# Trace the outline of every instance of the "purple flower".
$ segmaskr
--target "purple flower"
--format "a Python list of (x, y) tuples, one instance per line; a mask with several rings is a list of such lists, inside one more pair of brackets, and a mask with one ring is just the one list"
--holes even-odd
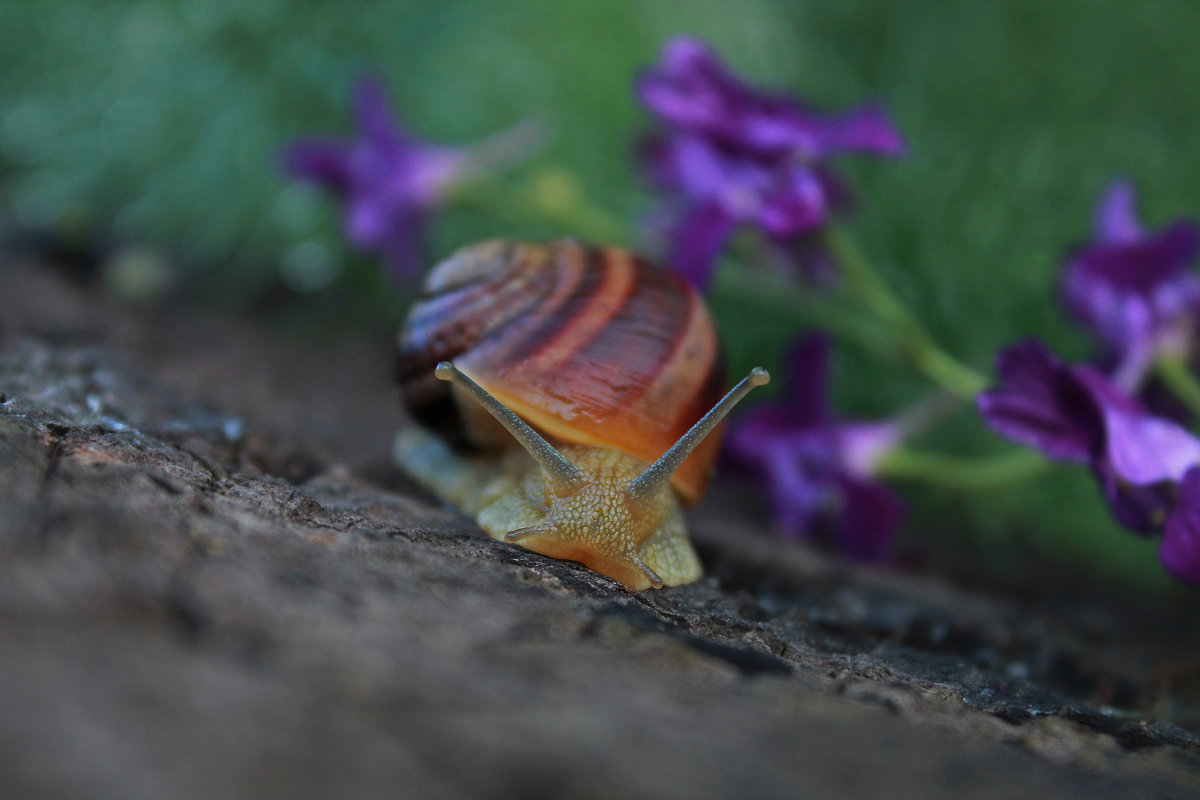
[(1097, 209), (1093, 242), (1078, 249), (1069, 259), (1063, 278), (1062, 293), (1068, 310), (1102, 342), (1105, 361), (1118, 384), (1130, 390), (1136, 389), (1154, 359), (1163, 352), (1187, 353), (1200, 309), (1200, 276), (1188, 269), (1200, 248), (1200, 229), (1191, 222), (1180, 220), (1156, 232), (1144, 233), (1135, 213), (1135, 191), (1129, 181), (1116, 181), (1107, 189)]
[(1200, 462), (1200, 441), (1174, 422), (1150, 415), (1140, 403), (1091, 366), (1066, 366), (1040, 341), (1029, 339), (1003, 350), (996, 360), (1001, 385), (980, 395), (976, 404), (988, 425), (999, 434), (1037, 449), (1054, 460), (1088, 463), (1099, 479), (1115, 515), (1125, 525), (1139, 531), (1155, 530), (1164, 522), (1172, 494), (1171, 484), (1179, 482), (1189, 467)]
[(899, 428), (886, 424), (857, 424), (834, 420), (825, 398), (830, 344), (825, 337), (812, 335), (800, 340), (788, 355), (782, 398), (757, 407), (737, 423), (729, 437), (729, 453), (764, 477), (772, 497), (776, 525), (792, 537), (804, 537), (824, 528), (831, 532), (838, 546), (850, 555), (867, 561), (886, 558), (904, 514), (903, 504), (892, 491), (871, 479), (878, 459), (899, 442)]
[(988, 425), (999, 434), (1037, 449), (1052, 459), (1087, 463), (1095, 473), (1115, 517), (1129, 528), (1144, 533), (1168, 530), (1163, 546), (1163, 561), (1174, 574), (1200, 582), (1200, 484), (1200, 472), (1200, 440), (1172, 421), (1149, 414), (1140, 403), (1094, 367), (1065, 365), (1044, 344), (1031, 338), (1003, 350), (996, 361), (1001, 385), (978, 396), (978, 407)]
[[(382, 256), (392, 277), (401, 281), (418, 273), (422, 264), (425, 225), (431, 212), (444, 202), (451, 187), (480, 170), (485, 160), (495, 160), (495, 151), (482, 158), (481, 150), (472, 151), (418, 142), (407, 134), (389, 113), (383, 84), (376, 78), (361, 79), (355, 90), (354, 108), (358, 131), (352, 141), (330, 138), (303, 139), (286, 148), (283, 167), (292, 175), (310, 181), (333, 193), (343, 204), (343, 223), (346, 236), (356, 248)], [(492, 150), (512, 150), (513, 141)]]
[(845, 206), (849, 193), (825, 166), (830, 159), (846, 151), (898, 156), (904, 149), (904, 142), (884, 111), (870, 104), (839, 115), (821, 115), (792, 98), (751, 89), (732, 75), (704, 43), (687, 37), (669, 41), (656, 65), (641, 76), (636, 91), (641, 102), (664, 126), (644, 143), (642, 158), (651, 179), (676, 198), (681, 209), (673, 227), (670, 263), (696, 285), (706, 287), (716, 258), (733, 229), (745, 223), (758, 228), (783, 251), (793, 251), (795, 242), (818, 231), (832, 213)]
[(1168, 571), (1177, 578), (1195, 584), (1200, 584), (1200, 467), (1193, 467), (1186, 472), (1179, 486), (1177, 506), (1167, 522), (1164, 536), (1159, 552), (1160, 559)]

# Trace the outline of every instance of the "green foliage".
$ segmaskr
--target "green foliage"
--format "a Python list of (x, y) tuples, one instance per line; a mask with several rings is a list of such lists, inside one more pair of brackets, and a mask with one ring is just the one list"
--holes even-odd
[[(156, 244), (185, 269), (197, 290), (234, 308), (255, 301), (283, 276), (291, 286), (325, 296), (390, 315), (398, 306), (380, 300), (370, 265), (342, 251), (333, 206), (279, 177), (279, 145), (296, 135), (349, 130), (347, 100), (353, 79), (369, 68), (383, 75), (407, 124), (422, 139), (465, 144), (530, 116), (550, 122), (556, 135), (525, 170), (566, 169), (592, 202), (627, 220), (645, 215), (651, 205), (630, 165), (631, 145), (646, 120), (632, 99), (631, 79), (671, 34), (690, 33), (709, 39), (729, 63), (749, 78), (836, 108), (876, 96), (884, 101), (911, 143), (906, 160), (844, 164), (860, 203), (852, 229), (863, 249), (948, 350), (985, 371), (996, 348), (1026, 334), (1041, 335), (1069, 357), (1085, 357), (1087, 344), (1067, 323), (1053, 300), (1061, 254), (1088, 234), (1092, 206), (1105, 182), (1118, 173), (1135, 179), (1150, 226), (1180, 215), (1200, 216), (1200, 162), (1191, 153), (1200, 118), (1200, 51), (1191, 40), (1200, 28), (1200, 3), (1113, 0), (770, 2), (599, 0), (583, 2), (303, 2), (299, 0), (214, 0), (125, 2), (0, 0), (0, 203), (24, 223)], [(1089, 482), (1063, 473), (969, 498), (927, 492), (921, 527), (949, 540), (967, 530), (991, 544), (1026, 538), (1069, 564), (1087, 563), (1105, 574), (1140, 581), (1160, 580), (1152, 547), (1115, 527)], [(863, 414), (884, 414), (920, 395), (921, 385), (899, 364), (878, 362), (850, 346), (838, 354), (838, 406)], [(774, 356), (801, 320), (767, 318), (743, 299), (723, 295), (716, 300), (736, 371)], [(572, 233), (551, 224), (521, 228), (478, 212), (457, 212), (436, 221), (431, 238), (435, 257), (483, 235), (544, 236)], [(1004, 449), (967, 412), (953, 419), (927, 444), (966, 454)]]

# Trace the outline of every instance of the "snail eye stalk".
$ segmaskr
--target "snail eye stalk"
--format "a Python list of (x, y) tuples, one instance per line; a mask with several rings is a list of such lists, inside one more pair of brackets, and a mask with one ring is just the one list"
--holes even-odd
[(544, 438), (492, 395), (448, 361), (437, 363), (435, 374), (438, 379), (448, 382), (467, 393), (474, 399), (511, 433), (518, 442), (546, 472), (560, 495), (572, 494), (588, 482), (584, 473), (569, 461)]
[(702, 418), (650, 467), (627, 485), (626, 492), (633, 501), (643, 501), (653, 496), (668, 483), (671, 477), (693, 451), (723, 420), (736, 404), (742, 400), (753, 388), (768, 384), (770, 377), (768, 371), (761, 367), (756, 367), (732, 389)]

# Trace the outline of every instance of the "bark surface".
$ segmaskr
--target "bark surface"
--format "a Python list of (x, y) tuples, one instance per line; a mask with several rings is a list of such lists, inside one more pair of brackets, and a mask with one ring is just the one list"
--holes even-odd
[(387, 337), (330, 344), (266, 333), (252, 325), (122, 307), (38, 264), (8, 257), (0, 271), (0, 798), (537, 797), (1196, 797), (1200, 785), (1200, 635), (1194, 598), (1144, 608), (1088, 589), (1035, 593), (963, 586), (932, 575), (857, 568), (768, 536), (736, 491), (717, 492), (691, 519), (710, 576), (696, 585), (634, 594), (582, 567), (491, 541), (474, 525), (386, 468), (387, 443), (401, 419), (390, 383)]

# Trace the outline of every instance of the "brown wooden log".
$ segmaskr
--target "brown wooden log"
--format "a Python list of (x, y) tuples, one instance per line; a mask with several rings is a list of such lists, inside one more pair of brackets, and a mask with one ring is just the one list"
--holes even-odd
[(957, 587), (935, 576), (859, 569), (767, 536), (734, 490), (719, 493), (696, 519), (697, 537), (714, 576), (695, 585), (637, 595), (583, 568), (498, 543), (385, 468), (386, 442), (398, 419), (389, 385), (388, 337), (337, 345), (288, 342), (244, 324), (127, 309), (63, 280), (45, 265), (6, 263), (0, 270), (0, 797), (144, 798), (389, 797), (1068, 797), (1193, 796), (1200, 776), (1200, 682), (1195, 615), (1164, 610), (1155, 621), (1083, 594), (1038, 608), (1028, 594)]

